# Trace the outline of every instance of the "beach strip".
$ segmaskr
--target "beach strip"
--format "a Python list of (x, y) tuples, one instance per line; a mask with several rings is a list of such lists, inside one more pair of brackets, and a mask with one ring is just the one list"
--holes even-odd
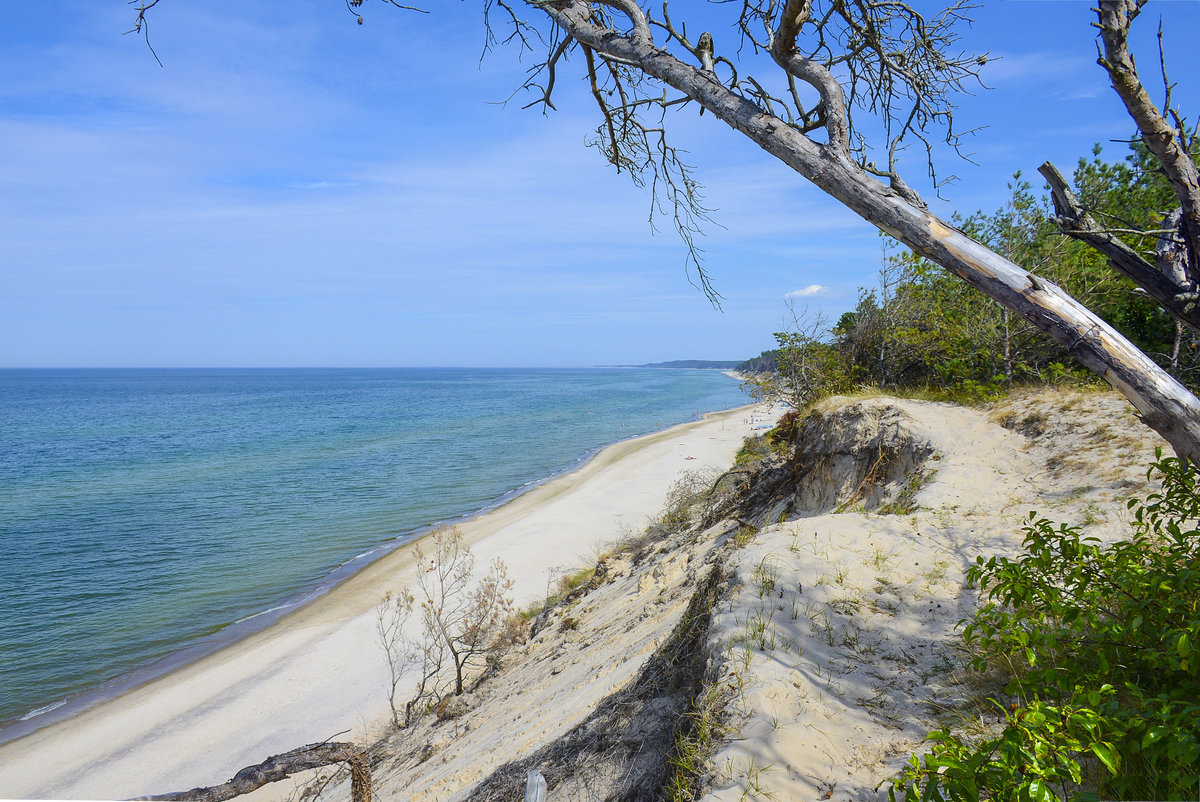
[[(375, 608), (386, 593), (413, 586), (416, 578), (415, 543), (391, 552), (312, 603), (282, 618), (279, 622), (202, 659), (63, 721), (0, 746), (0, 798), (121, 799), (222, 783), (242, 767), (305, 744), (329, 739), (366, 741), (381, 731), (388, 716), (388, 669), (377, 640)], [(667, 492), (684, 472), (726, 469), (746, 437), (775, 418), (766, 407), (759, 405), (711, 414), (703, 419), (609, 446), (576, 471), (555, 477), (499, 507), (458, 525), (482, 567), (499, 557), (506, 562), (520, 606), (542, 598), (560, 571), (590, 564), (603, 546), (645, 526), (662, 508)]]

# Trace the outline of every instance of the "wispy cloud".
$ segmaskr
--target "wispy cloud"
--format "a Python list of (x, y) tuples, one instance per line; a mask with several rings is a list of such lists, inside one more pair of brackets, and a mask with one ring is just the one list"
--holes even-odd
[(981, 75), (985, 83), (992, 86), (1021, 83), (1056, 83), (1068, 78), (1087, 74), (1095, 68), (1094, 57), (1088, 53), (1066, 53), (1051, 51), (1025, 53), (1010, 53), (1000, 52), (992, 54)]
[(796, 298), (804, 298), (816, 296), (827, 292), (827, 287), (817, 284), (812, 284), (800, 289), (786, 293), (785, 298), (789, 299)]

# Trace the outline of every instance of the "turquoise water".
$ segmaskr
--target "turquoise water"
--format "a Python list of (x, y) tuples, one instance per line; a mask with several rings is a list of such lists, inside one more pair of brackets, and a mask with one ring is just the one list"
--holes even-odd
[(736, 382), (714, 371), (615, 369), (561, 370), (474, 369), (298, 370), (0, 370), (0, 722), (32, 721), (66, 699), (120, 680), (166, 656), (217, 644), (247, 629), (263, 613), (305, 600), (389, 544), (394, 545), (426, 527), (478, 511), (529, 484), (570, 468), (603, 445), (747, 402)]

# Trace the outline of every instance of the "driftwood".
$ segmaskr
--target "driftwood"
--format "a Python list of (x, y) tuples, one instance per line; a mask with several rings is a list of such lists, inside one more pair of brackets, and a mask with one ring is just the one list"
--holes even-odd
[(270, 758), (259, 764), (243, 768), (229, 781), (220, 785), (138, 798), (144, 800), (186, 800), (190, 802), (221, 802), (253, 791), (267, 784), (281, 780), (300, 772), (336, 763), (348, 763), (351, 773), (353, 802), (371, 802), (372, 792), (370, 771), (365, 757), (360, 747), (350, 743), (325, 742), (305, 746)]
[(525, 796), (524, 798), (525, 802), (546, 802), (547, 786), (547, 781), (539, 770), (530, 770), (527, 775), (527, 780)]

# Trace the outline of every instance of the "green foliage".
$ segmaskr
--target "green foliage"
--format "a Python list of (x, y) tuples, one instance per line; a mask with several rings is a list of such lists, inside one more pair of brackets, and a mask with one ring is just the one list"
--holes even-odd
[(803, 420), (799, 412), (793, 409), (785, 413), (778, 420), (775, 426), (766, 436), (768, 441), (773, 447), (780, 448), (792, 445), (797, 443), (803, 427)]
[(762, 351), (759, 356), (747, 360), (737, 365), (736, 370), (742, 373), (767, 373), (777, 371), (777, 361), (778, 353), (776, 349)]
[(785, 388), (785, 396), (794, 409), (800, 409), (823, 397), (849, 389), (850, 385), (845, 367), (835, 346), (817, 338), (820, 332), (791, 331), (774, 333), (779, 347), (776, 356), (778, 372), (783, 380)]
[(775, 444), (769, 439), (768, 435), (755, 435), (746, 438), (735, 457), (734, 464), (734, 469), (744, 469), (758, 464), (777, 451)]
[(945, 730), (933, 731), (927, 739), (935, 744), (933, 752), (922, 759), (913, 755), (902, 777), (889, 791), (889, 799), (910, 802), (941, 800), (948, 802), (977, 802), (983, 798), (1003, 802), (1057, 802), (1083, 781), (1083, 770), (1076, 758), (1081, 752), (1097, 756), (1106, 764), (1115, 762), (1112, 746), (1096, 738), (1098, 715), (1092, 710), (1067, 706), (1057, 707), (1035, 700), (1025, 707), (1005, 711), (1005, 726), (998, 737), (971, 746)]
[(1200, 784), (1200, 530), (1200, 491), (1196, 466), (1162, 456), (1150, 469), (1162, 479), (1162, 491), (1129, 503), (1133, 516), (1131, 537), (1110, 545), (1082, 534), (1080, 528), (1031, 516), (1025, 528), (1024, 554), (1017, 558), (979, 558), (968, 574), (988, 599), (964, 627), (963, 639), (978, 650), (977, 669), (1006, 662), (1013, 674), (1007, 691), (1016, 697), (999, 737), (972, 745), (944, 731), (932, 733), (933, 751), (922, 762), (915, 758), (890, 791), (892, 799), (918, 800), (1031, 799), (1113, 799), (1194, 799)]
[[(855, 310), (844, 313), (828, 332), (800, 325), (797, 331), (775, 334), (779, 348), (759, 358), (765, 370), (772, 360), (782, 381), (757, 386), (765, 396), (785, 397), (798, 408), (821, 397), (865, 384), (894, 392), (923, 392), (961, 402), (980, 403), (1002, 397), (1013, 384), (1073, 381), (1086, 373), (1062, 347), (1042, 335), (1030, 324), (940, 268), (885, 239), (878, 287), (861, 290)], [(1017, 174), (1010, 185), (1010, 198), (1003, 208), (954, 220), (967, 234), (1042, 278), (1058, 285), (1130, 339), (1136, 346), (1194, 390), (1200, 387), (1200, 335), (1176, 324), (1150, 297), (1134, 292), (1132, 282), (1115, 272), (1098, 252), (1058, 232), (1047, 194), (1038, 194)], [(1135, 233), (1160, 229), (1164, 211), (1179, 205), (1171, 188), (1142, 144), (1136, 143), (1123, 161), (1106, 162), (1096, 147), (1090, 159), (1081, 159), (1073, 177), (1082, 204), (1103, 224), (1124, 232), (1122, 238), (1152, 259), (1156, 236)]]
[(900, 490), (895, 499), (879, 506), (875, 513), (882, 515), (909, 515), (917, 509), (916, 497), (920, 490), (931, 482), (937, 471), (925, 469), (918, 469), (910, 472), (903, 486)]

